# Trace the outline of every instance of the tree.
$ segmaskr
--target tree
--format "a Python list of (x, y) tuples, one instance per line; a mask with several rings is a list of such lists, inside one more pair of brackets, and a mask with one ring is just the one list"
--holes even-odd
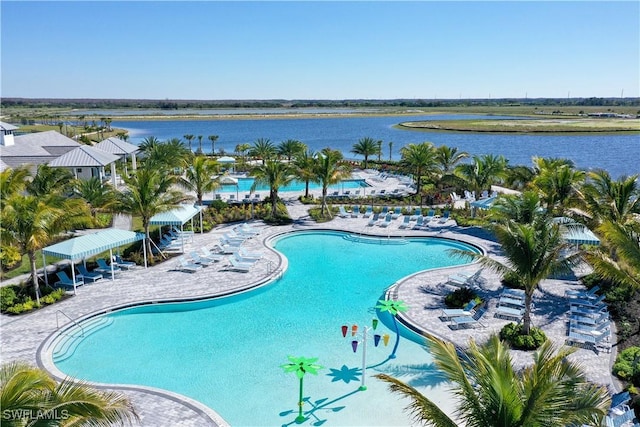
[(6, 201), (12, 196), (25, 190), (28, 184), (28, 180), (31, 176), (29, 169), (25, 166), (21, 166), (14, 169), (12, 168), (8, 168), (0, 172), (0, 211), (4, 206)]
[(127, 424), (132, 425), (140, 420), (131, 402), (123, 394), (95, 389), (86, 384), (66, 379), (58, 384), (44, 371), (21, 362), (6, 363), (0, 367), (0, 406), (3, 411), (3, 425), (20, 426), (28, 425), (47, 426), (63, 426), (78, 425), (107, 426)]
[(531, 182), (532, 186), (541, 193), (547, 208), (550, 212), (556, 211), (556, 216), (563, 216), (565, 210), (568, 204), (576, 195), (577, 188), (581, 185), (585, 178), (585, 173), (573, 168), (572, 164), (569, 160), (561, 159), (546, 159), (534, 158), (534, 168), (538, 173)]
[[(435, 364), (453, 385), (453, 393), (456, 399), (456, 413), (467, 427), (538, 427), (580, 425), (601, 425), (610, 405), (610, 399), (604, 387), (589, 383), (578, 365), (566, 358), (576, 350), (568, 347), (556, 350), (548, 340), (533, 355), (533, 364), (519, 371), (514, 369), (508, 346), (493, 334), (485, 344), (477, 345), (472, 339), (468, 349), (461, 351), (452, 344), (433, 337), (427, 339)], [(411, 400), (407, 408), (416, 422), (436, 427), (455, 427), (459, 424), (447, 415), (433, 402), (414, 388), (386, 374), (379, 374), (375, 376), (388, 383), (391, 391)]]
[(455, 166), (465, 159), (469, 157), (468, 153), (464, 151), (458, 152), (458, 149), (455, 147), (450, 147), (443, 145), (435, 148), (435, 155), (436, 161), (440, 169), (442, 175), (448, 175), (454, 172)]
[(112, 186), (103, 184), (98, 177), (93, 177), (87, 180), (76, 180), (74, 188), (75, 194), (87, 202), (89, 206), (91, 215), (95, 221), (97, 218), (97, 214), (103, 212), (111, 212), (115, 206), (117, 201), (117, 192)]
[(325, 211), (331, 218), (331, 214), (326, 202), (328, 187), (338, 183), (342, 180), (348, 178), (351, 172), (351, 168), (346, 164), (340, 164), (343, 157), (341, 152), (337, 150), (333, 150), (329, 148), (325, 148), (316, 154), (315, 171), (315, 181), (321, 184), (322, 190), (321, 217), (325, 215)]
[(640, 213), (640, 189), (638, 185), (639, 174), (628, 177), (624, 176), (617, 180), (613, 180), (608, 172), (601, 170), (597, 170), (592, 172), (588, 173), (587, 181), (583, 186), (580, 192), (580, 197), (584, 206), (597, 222), (610, 221), (616, 223), (624, 224), (632, 220), (632, 214)]
[(420, 144), (409, 144), (401, 148), (401, 159), (400, 164), (409, 171), (413, 175), (416, 182), (416, 195), (421, 193), (422, 186), (422, 179), (424, 175), (430, 175), (434, 173), (436, 169), (436, 153), (433, 144), (429, 142), (425, 142)]
[(161, 169), (149, 167), (146, 165), (138, 169), (135, 174), (123, 178), (128, 188), (119, 195), (117, 207), (118, 212), (140, 217), (146, 238), (147, 252), (152, 259), (149, 225), (151, 218), (157, 214), (177, 208), (179, 203), (190, 199), (185, 194), (171, 188), (175, 181), (175, 177), (166, 173)]
[(153, 151), (157, 145), (158, 145), (162, 142), (159, 139), (154, 136), (150, 136), (143, 139), (139, 146), (140, 151), (142, 154), (149, 155), (151, 151)]
[(45, 164), (38, 165), (38, 168), (36, 174), (27, 186), (28, 193), (34, 196), (41, 197), (46, 197), (55, 194), (64, 194), (72, 190), (74, 178), (72, 174), (68, 169), (62, 168), (53, 168)]
[(296, 177), (305, 182), (305, 198), (309, 198), (309, 183), (314, 180), (315, 176), (315, 159), (316, 153), (312, 150), (306, 150), (296, 156), (294, 160), (293, 165), (295, 169), (295, 173)]
[(186, 134), (182, 137), (187, 140), (189, 145), (188, 146), (189, 151), (192, 152), (192, 140), (193, 140), (195, 136), (191, 134)]
[(636, 290), (640, 290), (640, 222), (622, 224), (606, 219), (598, 228), (598, 232), (603, 238), (602, 244), (597, 250), (587, 253), (587, 258), (593, 267), (596, 274), (600, 277), (616, 284)]
[(266, 161), (275, 157), (277, 151), (276, 148), (270, 140), (265, 138), (259, 138), (249, 150), (249, 155), (255, 158), (258, 158), (262, 160), (262, 164), (264, 165)]
[(469, 189), (479, 195), (484, 190), (490, 190), (491, 185), (498, 182), (505, 175), (508, 162), (506, 158), (501, 155), (497, 156), (493, 155), (485, 155), (481, 156), (473, 156), (472, 163), (459, 164), (455, 170), (455, 174), (461, 178), (466, 184)]
[(186, 189), (195, 192), (198, 205), (202, 206), (203, 195), (208, 192), (212, 192), (219, 187), (218, 181), (214, 180), (213, 176), (218, 174), (219, 170), (217, 162), (204, 156), (197, 156), (192, 160), (184, 160), (185, 176), (180, 178), (180, 185)]
[(199, 135), (197, 136), (198, 140), (198, 143), (199, 145), (197, 153), (200, 155), (204, 153), (202, 149), (202, 141), (203, 135)]
[(281, 156), (286, 158), (289, 163), (292, 159), (302, 153), (306, 150), (306, 145), (300, 141), (292, 139), (288, 139), (280, 143), (277, 148), (277, 153)]
[(146, 168), (156, 168), (173, 172), (172, 169), (180, 168), (183, 164), (184, 160), (191, 157), (192, 153), (179, 138), (173, 138), (165, 142), (155, 144), (145, 152), (146, 158), (144, 162)]
[(209, 135), (208, 138), (211, 142), (211, 146), (212, 146), (211, 150), (211, 154), (214, 155), (215, 155), (215, 144), (219, 137), (218, 135)]
[(111, 128), (110, 126), (112, 122), (112, 119), (108, 117), (104, 119), (104, 122), (108, 132), (111, 132)]
[(360, 139), (357, 143), (353, 145), (351, 152), (357, 155), (362, 155), (364, 158), (364, 168), (367, 169), (368, 167), (368, 160), (370, 156), (374, 155), (379, 153), (379, 148), (378, 144), (374, 139), (369, 137), (365, 137)]
[(392, 154), (393, 142), (391, 141), (388, 142), (389, 150), (389, 161), (393, 160), (392, 159)]
[(510, 221), (522, 224), (531, 224), (542, 212), (541, 202), (538, 193), (534, 191), (526, 191), (519, 195), (512, 195), (502, 196), (496, 200), (495, 204), (491, 208), (489, 214), (490, 218), (504, 223)]
[(269, 160), (264, 164), (260, 165), (252, 169), (250, 175), (255, 178), (251, 191), (255, 191), (258, 185), (266, 185), (270, 188), (271, 215), (274, 220), (277, 216), (277, 212), (278, 192), (280, 188), (287, 185), (294, 179), (293, 170), (290, 165), (273, 160)]

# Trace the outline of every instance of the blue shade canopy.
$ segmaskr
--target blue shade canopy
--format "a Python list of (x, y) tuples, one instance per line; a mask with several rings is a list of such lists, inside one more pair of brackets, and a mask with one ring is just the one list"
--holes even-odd
[(181, 205), (180, 207), (172, 210), (154, 215), (150, 221), (150, 225), (174, 225), (181, 226), (191, 219), (200, 212), (200, 208), (192, 205)]
[(77, 237), (43, 248), (43, 254), (73, 260), (85, 258), (105, 251), (120, 246), (144, 239), (144, 234), (126, 230), (114, 229), (108, 229), (91, 234)]
[(561, 225), (561, 233), (564, 240), (569, 243), (574, 244), (580, 244), (599, 245), (600, 241), (598, 237), (589, 229), (585, 226), (581, 224), (577, 223), (569, 223)]

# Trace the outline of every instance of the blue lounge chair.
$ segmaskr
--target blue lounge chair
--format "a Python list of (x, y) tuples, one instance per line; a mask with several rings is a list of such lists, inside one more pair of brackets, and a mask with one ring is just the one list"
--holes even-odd
[(479, 310), (471, 316), (467, 316), (453, 317), (451, 325), (452, 329), (459, 329), (462, 325), (462, 327), (471, 326), (473, 327), (477, 325), (485, 326), (480, 320), (486, 311), (486, 309), (482, 308), (484, 309)]
[(392, 219), (396, 219), (399, 218), (400, 215), (402, 215), (402, 209), (401, 207), (396, 207), (394, 210), (393, 214), (392, 212)]
[(405, 229), (409, 227), (410, 225), (410, 217), (406, 215), (405, 217), (404, 215), (404, 219), (402, 224), (400, 224), (398, 228), (403, 229)]
[(384, 228), (388, 227), (391, 223), (392, 219), (392, 215), (391, 213), (387, 213), (387, 214), (385, 217), (384, 221), (379, 224), (380, 227), (384, 227)]
[(369, 221), (367, 225), (370, 226), (374, 226), (378, 220), (379, 218), (379, 214), (377, 213), (375, 213), (371, 219)]
[(127, 270), (136, 266), (137, 265), (135, 262), (123, 260), (120, 255), (116, 255), (115, 258), (115, 265), (119, 267)]
[(587, 299), (596, 299), (599, 297), (595, 294), (601, 288), (596, 285), (587, 291), (569, 290), (565, 291), (565, 296), (570, 298)]
[(354, 205), (352, 208), (351, 217), (354, 218), (358, 218), (359, 216), (360, 211), (360, 207), (358, 205)]
[(427, 223), (433, 220), (435, 216), (435, 210), (431, 209), (431, 211), (430, 209), (424, 219), (426, 223)]
[(389, 211), (389, 207), (387, 206), (385, 206), (382, 208), (381, 215), (386, 215)]
[(410, 217), (411, 222), (412, 221), (416, 220), (423, 215), (421, 213), (421, 208), (416, 208), (413, 213)]
[(75, 286), (80, 286), (84, 285), (84, 281), (80, 278), (76, 278), (76, 280), (74, 284), (73, 280), (63, 271), (56, 273), (57, 277), (58, 277), (59, 281), (54, 284), (54, 286), (70, 287), (72, 288)]
[(120, 268), (113, 264), (111, 265), (107, 264), (106, 260), (104, 259), (97, 259), (96, 261), (98, 265), (98, 267), (94, 270), (103, 274), (111, 275), (112, 271), (114, 273), (118, 273), (122, 271)]
[(367, 206), (366, 210), (363, 216), (365, 218), (370, 218), (373, 213), (373, 210), (371, 206)]
[(416, 223), (413, 227), (414, 230), (419, 229), (421, 229), (424, 225), (424, 218), (423, 216), (419, 216)]
[(443, 224), (447, 222), (449, 218), (450, 213), (447, 209), (446, 211), (444, 211), (442, 216), (439, 220), (438, 222), (439, 224)]
[(340, 205), (339, 208), (339, 216), (342, 218), (347, 218), (351, 215), (345, 210), (344, 206)]
[(98, 280), (103, 278), (103, 274), (96, 272), (92, 272), (88, 271), (86, 267), (82, 264), (79, 264), (76, 268), (84, 281), (89, 281), (94, 282)]

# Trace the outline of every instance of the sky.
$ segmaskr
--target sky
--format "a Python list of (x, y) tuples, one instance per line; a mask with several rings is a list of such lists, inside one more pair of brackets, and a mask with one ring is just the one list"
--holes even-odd
[(640, 97), (640, 1), (474, 1), (470, 2), (398, 1), (289, 1), (281, 2), (209, 1), (179, 2), (161, 1), (61, 2), (1, 1), (1, 97), (39, 98), (184, 99), (214, 100), (233, 99), (415, 99), (589, 97)]

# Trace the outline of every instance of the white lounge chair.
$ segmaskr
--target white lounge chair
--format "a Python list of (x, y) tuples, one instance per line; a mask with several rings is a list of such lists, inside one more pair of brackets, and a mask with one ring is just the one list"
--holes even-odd
[(474, 309), (477, 304), (476, 300), (470, 300), (462, 309), (442, 309), (440, 318), (443, 320), (449, 320), (455, 317), (473, 316), (475, 313)]
[(342, 218), (349, 218), (350, 216), (350, 214), (345, 210), (344, 206), (340, 205), (339, 208), (339, 216)]
[(476, 325), (485, 326), (480, 320), (486, 311), (486, 309), (484, 308), (479, 310), (471, 316), (467, 316), (453, 317), (451, 325), (452, 329), (458, 329), (462, 326), (463, 327), (470, 326), (475, 327)]
[(177, 269), (181, 271), (193, 273), (203, 268), (203, 266), (198, 264), (188, 262), (184, 256), (180, 256), (178, 260)]
[(201, 250), (201, 254), (208, 259), (210, 259), (217, 262), (221, 261), (224, 257), (223, 255), (219, 253), (215, 253), (211, 252), (208, 248), (202, 246)]
[(248, 272), (253, 267), (253, 263), (248, 263), (239, 261), (233, 257), (229, 257), (229, 264), (226, 269), (233, 270), (234, 270), (242, 272)]
[(239, 245), (237, 246), (225, 244), (213, 244), (214, 248), (219, 252), (223, 254), (231, 254), (235, 253), (240, 250), (240, 246)]
[(595, 294), (601, 288), (596, 285), (587, 291), (569, 290), (565, 291), (565, 296), (570, 298), (587, 299), (596, 299), (599, 297)]
[(193, 251), (190, 254), (193, 263), (198, 264), (204, 266), (208, 266), (214, 263), (216, 261), (215, 260), (207, 258), (200, 256), (197, 252)]
[(263, 258), (263, 253), (261, 252), (252, 252), (248, 251), (243, 248), (242, 248), (237, 252), (237, 256), (238, 255), (244, 259), (256, 261)]

